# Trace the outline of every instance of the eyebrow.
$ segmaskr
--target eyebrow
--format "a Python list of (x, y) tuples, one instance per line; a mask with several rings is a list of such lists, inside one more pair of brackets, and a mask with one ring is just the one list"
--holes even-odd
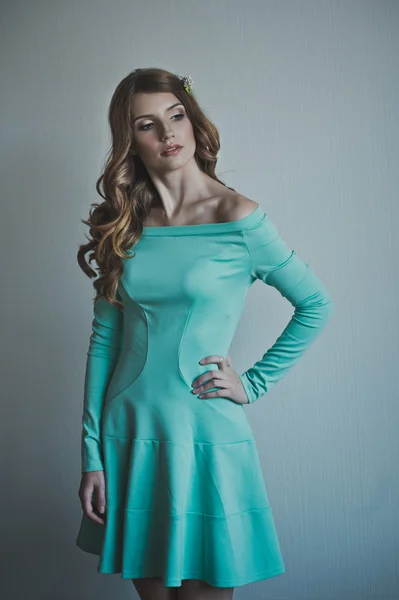
[[(150, 118), (155, 116), (156, 115), (148, 114), (144, 114), (146, 115), (141, 115), (137, 117), (133, 120), (133, 123), (142, 118)], [(185, 106), (180, 102), (179, 102), (169, 106), (166, 110), (167, 113), (177, 106)]]

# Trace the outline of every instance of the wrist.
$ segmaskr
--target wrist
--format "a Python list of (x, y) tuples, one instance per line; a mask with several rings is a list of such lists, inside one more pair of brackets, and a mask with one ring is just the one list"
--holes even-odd
[(247, 403), (253, 403), (257, 398), (247, 376), (247, 371), (245, 371), (241, 374), (239, 374), (240, 379), (243, 387), (246, 393), (248, 401)]

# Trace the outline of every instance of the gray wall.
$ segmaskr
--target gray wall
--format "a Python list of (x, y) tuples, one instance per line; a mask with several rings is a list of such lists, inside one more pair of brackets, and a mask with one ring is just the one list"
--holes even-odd
[[(115, 85), (135, 67), (158, 66), (193, 76), (195, 95), (219, 128), (222, 141), (218, 174), (226, 183), (261, 204), (280, 229), (282, 235), (328, 286), (335, 302), (335, 314), (322, 335), (294, 369), (270, 393), (246, 409), (255, 434), (287, 569), (286, 574), (236, 589), (234, 599), (335, 600), (393, 599), (399, 597), (398, 364), (398, 210), (399, 2), (392, 0), (224, 1), (16, 1), (2, 2), (0, 39), (1, 85), (1, 246), (2, 266), (1, 323), (2, 409), (1, 420), (2, 586), (4, 599), (77, 600), (137, 597), (129, 580), (96, 574), (97, 558), (74, 547), (81, 511), (77, 494), (80, 477), (80, 425), (85, 360), (91, 324), (91, 282), (80, 270), (74, 257), (87, 229), (79, 220), (87, 216), (90, 203), (99, 200), (94, 188), (109, 143), (106, 112)], [(257, 281), (249, 294), (231, 351), (236, 370), (249, 367), (272, 344), (292, 314), (292, 308), (278, 293)]]

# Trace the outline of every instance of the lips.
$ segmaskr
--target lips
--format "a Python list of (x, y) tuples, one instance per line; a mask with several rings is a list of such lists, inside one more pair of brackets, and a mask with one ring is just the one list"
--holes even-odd
[(164, 154), (168, 153), (169, 150), (173, 150), (177, 149), (182, 148), (182, 146), (177, 144), (175, 145), (169, 146), (161, 153)]

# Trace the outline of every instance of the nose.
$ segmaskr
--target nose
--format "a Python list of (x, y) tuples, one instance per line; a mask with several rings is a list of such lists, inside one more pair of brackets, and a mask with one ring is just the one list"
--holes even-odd
[(164, 141), (170, 137), (173, 137), (174, 135), (173, 131), (171, 130), (169, 126), (165, 126), (161, 131), (162, 131), (161, 136), (162, 134), (162, 140)]

